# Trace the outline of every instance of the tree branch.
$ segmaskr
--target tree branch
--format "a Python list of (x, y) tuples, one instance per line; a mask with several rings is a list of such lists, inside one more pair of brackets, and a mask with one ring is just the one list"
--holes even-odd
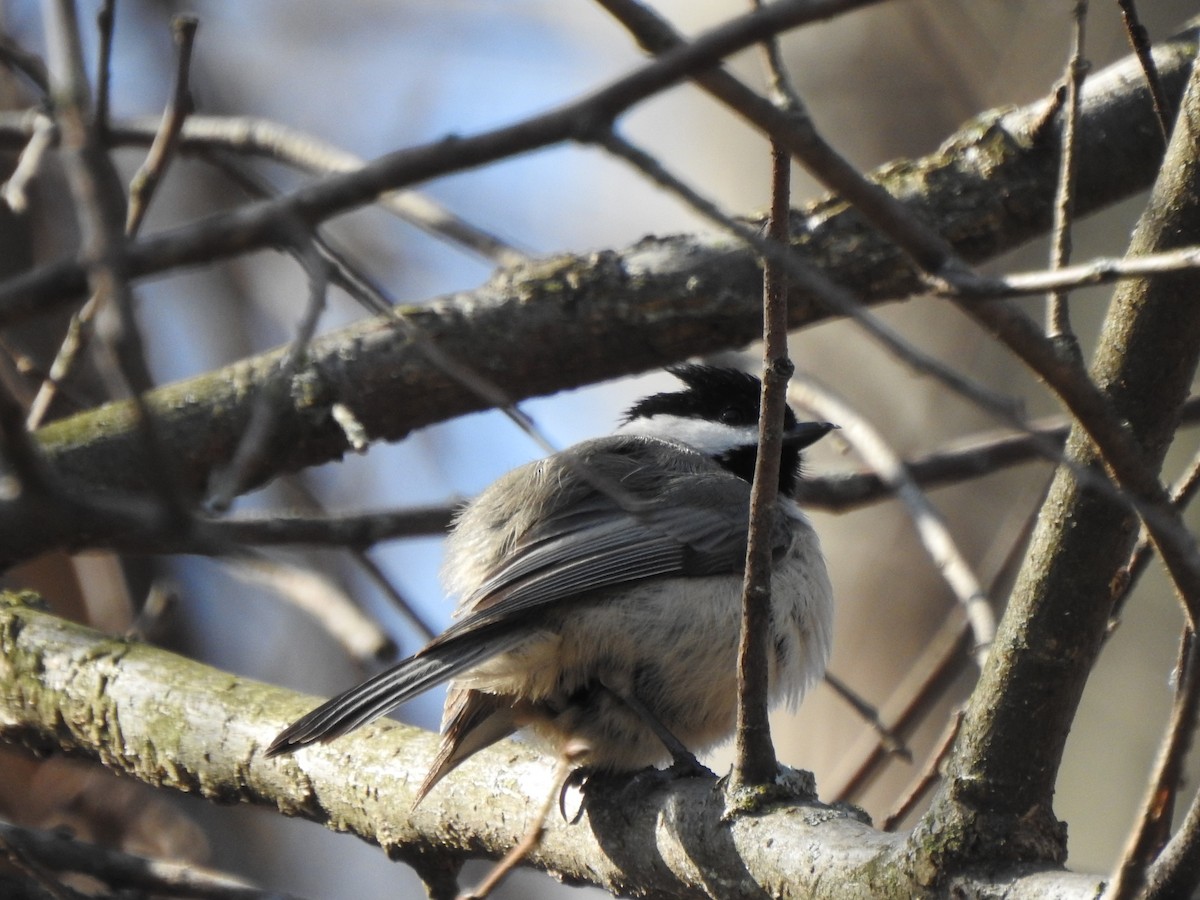
[[(691, 355), (742, 346), (758, 336), (760, 272), (752, 253), (724, 235), (647, 239), (619, 252), (557, 257), (506, 270), (483, 286), (404, 313), (446, 356), (477, 361), (481, 374), (517, 400), (647, 369)], [(309, 349), (309, 364), (293, 383), (292, 404), (279, 418), (270, 471), (254, 473), (259, 480), (339, 457), (348, 446), (331, 413), (334, 403), (344, 403), (374, 440), (397, 440), (416, 428), (483, 408), (481, 398), (427, 364), (424, 353), (384, 316), (318, 338)], [(978, 118), (929, 158), (882, 167), (874, 176), (943, 231), (966, 258), (979, 260), (1011, 248), (1049, 228), (1058, 154), (1041, 116), (1045, 101), (1020, 110)], [(1096, 148), (1078, 161), (1076, 211), (1087, 213), (1149, 184), (1157, 168), (1150, 147), (1158, 127), (1129, 76), (1141, 70), (1132, 58), (1088, 79), (1079, 122), (1080, 138)], [(275, 351), (155, 392), (149, 398), (165, 443), (193, 488), (204, 485), (212, 468), (228, 458), (281, 351)], [(809, 202), (794, 219), (793, 246), (831, 279), (872, 304), (904, 297), (922, 289), (922, 281), (896, 249), (832, 197)], [(131, 431), (129, 406), (112, 404), (42, 429), (38, 434), (50, 459), (65, 476), (82, 484), (127, 489), (145, 487), (146, 459)], [(0, 320), (17, 307), (51, 308), (65, 282), (41, 270), (0, 287)], [(1165, 90), (1178, 97), (1194, 45), (1182, 39), (1159, 47), (1158, 59)], [(795, 330), (826, 317), (804, 294), (792, 293), (788, 324)], [(168, 236), (157, 264), (169, 265)]]
[[(526, 746), (506, 741), (480, 753), (412, 812), (412, 794), (436, 745), (435, 735), (390, 722), (366, 728), (331, 745), (311, 748), (294, 757), (266, 761), (258, 754), (278, 729), (310, 706), (313, 699), (223, 673), (140, 642), (119, 640), (59, 619), (28, 605), (31, 597), (2, 596), (0, 610), (0, 738), (40, 750), (61, 749), (156, 786), (200, 795), (218, 803), (244, 802), (274, 807), (379, 844), (394, 858), (498, 857), (521, 836), (533, 797), (545, 796), (553, 766)], [(881, 856), (900, 845), (900, 838), (876, 832), (850, 812), (815, 804), (782, 808), (723, 822), (723, 801), (710, 780), (687, 779), (653, 790), (623, 791), (621, 779), (594, 795), (583, 823), (571, 826), (553, 815), (530, 863), (575, 884), (596, 884), (612, 892), (657, 898), (690, 896), (722, 898), (805, 897), (831, 883), (851, 883), (877, 895), (898, 889), (893, 875), (876, 866)], [(1039, 898), (1052, 888), (1062, 898), (1094, 898), (1101, 884), (1095, 875), (998, 870), (989, 876), (955, 875), (951, 883), (980, 898)]]
[[(918, 867), (938, 867), (955, 855), (972, 856), (984, 842), (1016, 859), (1060, 860), (1065, 850), (1064, 837), (1050, 805), (1067, 734), (1105, 633), (1112, 600), (1111, 585), (1134, 543), (1136, 522), (1110, 493), (1083, 483), (1066, 467), (1059, 467), (987, 666), (971, 701), (944, 786), (914, 837)], [(1200, 315), (1192, 301), (1200, 280), (1195, 272), (1185, 272), (1121, 286), (1112, 303), (1093, 365), (1096, 416), (1071, 404), (1079, 420), (1067, 444), (1067, 459), (1074, 467), (1100, 469), (1102, 458), (1117, 470), (1124, 488), (1132, 481), (1135, 497), (1154, 489), (1164, 493), (1156, 479), (1200, 355)], [(1130, 248), (1130, 255), (1169, 248), (1200, 227), (1196, 187), (1200, 172), (1193, 152), (1200, 125), (1200, 72), (1192, 76), (1166, 162)], [(1088, 435), (1107, 445), (1109, 435), (1096, 432), (1096, 418), (1128, 423), (1120, 433), (1137, 465), (1100, 454)], [(1057, 389), (1060, 381), (1051, 373), (1048, 378)]]
[[(577, 101), (517, 123), (467, 137), (450, 136), (439, 141), (390, 153), (354, 172), (327, 178), (275, 199), (263, 201), (232, 212), (211, 215), (198, 223), (128, 245), (125, 263), (131, 275), (144, 275), (181, 265), (210, 262), (274, 245), (298, 221), (312, 225), (373, 202), (380, 194), (564, 142), (591, 142), (606, 133), (610, 124), (628, 109), (733, 53), (787, 29), (834, 16), (882, 0), (778, 0), (768, 6), (727, 21)], [(73, 262), (49, 266), (0, 287), (0, 328), (26, 316), (44, 314), (50, 306), (70, 300), (85, 289), (85, 269)], [(40, 298), (32, 304), (30, 294)]]

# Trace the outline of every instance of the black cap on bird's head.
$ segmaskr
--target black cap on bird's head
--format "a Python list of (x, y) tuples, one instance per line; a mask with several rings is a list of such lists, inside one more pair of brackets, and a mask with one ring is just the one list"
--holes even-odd
[[(622, 430), (679, 440), (710, 456), (731, 471), (748, 481), (752, 480), (757, 455), (758, 423), (762, 386), (759, 378), (737, 369), (690, 364), (669, 367), (668, 371), (684, 383), (684, 390), (654, 394), (635, 403), (626, 413)], [(799, 473), (801, 451), (837, 427), (827, 422), (798, 422), (792, 408), (786, 407), (784, 421), (783, 450), (780, 473), (780, 492), (789, 495), (793, 492)]]

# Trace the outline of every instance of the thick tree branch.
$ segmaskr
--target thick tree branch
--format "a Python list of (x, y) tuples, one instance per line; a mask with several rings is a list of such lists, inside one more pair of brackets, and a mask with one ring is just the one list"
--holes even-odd
[[(310, 707), (312, 699), (223, 673), (144, 644), (117, 639), (59, 620), (8, 594), (0, 603), (0, 738), (44, 751), (59, 749), (91, 759), (155, 786), (197, 794), (218, 803), (246, 802), (273, 807), (381, 845), (393, 858), (499, 857), (523, 833), (528, 813), (547, 789), (553, 765), (519, 743), (505, 742), (479, 754), (410, 813), (413, 792), (435, 748), (435, 735), (393, 723), (372, 726), (332, 744), (279, 760), (264, 760), (259, 752), (280, 726)], [(849, 813), (816, 804), (782, 808), (725, 822), (721, 794), (708, 779), (684, 779), (661, 789), (627, 791), (622, 779), (602, 786), (582, 823), (572, 826), (553, 815), (530, 862), (571, 882), (596, 884), (614, 892), (650, 897), (793, 898), (827, 895), (831, 884), (877, 895), (912, 894), (875, 863), (901, 840), (875, 831)], [(1000, 870), (983, 878), (954, 875), (950, 881), (971, 896), (989, 898), (1094, 897), (1100, 886), (1096, 876)]]
[[(197, 224), (129, 245), (125, 263), (132, 275), (143, 275), (180, 265), (202, 263), (276, 245), (297, 222), (313, 225), (375, 201), (383, 193), (564, 142), (591, 142), (607, 133), (613, 121), (630, 108), (733, 53), (787, 29), (829, 18), (882, 0), (778, 0), (768, 6), (723, 23), (576, 101), (517, 123), (467, 137), (450, 136), (426, 145), (395, 151), (349, 174), (329, 177), (281, 197), (208, 217)], [(45, 313), (51, 301), (68, 302), (84, 290), (84, 270), (73, 262), (44, 268), (0, 287), (0, 327), (24, 317)], [(31, 294), (41, 298), (30, 304)]]
[[(987, 667), (972, 698), (945, 784), (921, 825), (913, 845), (917, 867), (930, 872), (954, 856), (973, 856), (984, 843), (1015, 858), (1059, 859), (1066, 848), (1050, 804), (1067, 735), (1108, 624), (1113, 581), (1134, 543), (1136, 521), (1112, 495), (1080, 481), (1064, 466), (1051, 488)], [(1137, 481), (1160, 490), (1157, 472), (1179, 421), (1179, 411), (1194, 374), (1200, 349), (1200, 316), (1193, 301), (1200, 279), (1195, 271), (1124, 284), (1114, 297), (1093, 365), (1092, 377), (1099, 388), (1105, 416), (1126, 422), (1143, 469)], [(1130, 255), (1166, 249), (1197, 233), (1200, 217), (1197, 187), (1200, 177), (1194, 150), (1200, 127), (1200, 73), (1193, 73), (1166, 162), (1130, 247)], [(1100, 438), (1083, 410), (1076, 410), (1083, 424), (1076, 424), (1067, 445), (1067, 459), (1076, 467), (1100, 469), (1102, 457), (1088, 436)], [(1123, 484), (1132, 477), (1118, 470)]]
[[(694, 354), (742, 346), (760, 333), (756, 298), (761, 276), (753, 254), (726, 236), (682, 236), (645, 240), (623, 251), (553, 258), (504, 271), (481, 288), (403, 312), (447, 357), (470, 360), (510, 397), (520, 399), (654, 367)], [(293, 382), (292, 403), (278, 421), (270, 471), (251, 473), (257, 480), (339, 457), (349, 445), (331, 413), (334, 403), (344, 403), (373, 439), (397, 440), (413, 429), (485, 407), (481, 398), (429, 365), (422, 350), (384, 316), (321, 337), (309, 348), (309, 364)], [(1049, 228), (1057, 155), (1052, 127), (1041, 120), (1045, 101), (1022, 109), (978, 118), (930, 157), (883, 167), (874, 176), (944, 232), (963, 256), (977, 261), (1008, 249)], [(1081, 139), (1090, 147), (1077, 172), (1077, 212), (1090, 212), (1151, 183), (1157, 164), (1150, 147), (1158, 128), (1137, 81), (1141, 71), (1131, 58), (1088, 80), (1079, 126)], [(280, 355), (279, 350), (157, 391), (150, 397), (164, 439), (192, 487), (203, 486), (213, 466), (227, 459)], [(923, 282), (895, 248), (832, 197), (808, 204), (794, 222), (793, 244), (812, 265), (868, 302), (890, 301), (918, 292)], [(55, 467), (75, 481), (125, 489), (145, 487), (146, 461), (132, 430), (129, 406), (114, 404), (43, 429), (39, 434)], [(1178, 97), (1193, 46), (1183, 39), (1159, 48), (1158, 60), (1166, 89)], [(824, 318), (809, 297), (791, 297), (788, 326), (798, 329)], [(8, 283), (9, 295), (36, 304), (53, 301), (54, 294)]]

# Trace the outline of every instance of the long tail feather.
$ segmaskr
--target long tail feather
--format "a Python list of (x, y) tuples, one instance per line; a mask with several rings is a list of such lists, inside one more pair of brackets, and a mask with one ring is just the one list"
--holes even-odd
[(519, 641), (519, 637), (510, 635), (504, 637), (472, 635), (442, 646), (438, 646), (408, 658), (324, 703), (282, 731), (266, 749), (264, 755), (270, 757), (289, 753), (314, 742), (328, 742), (374, 720), (396, 706), (509, 648)]

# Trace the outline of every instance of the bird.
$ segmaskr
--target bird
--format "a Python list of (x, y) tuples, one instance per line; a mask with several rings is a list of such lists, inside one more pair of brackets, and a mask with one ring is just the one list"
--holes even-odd
[[(683, 388), (643, 397), (628, 410), (614, 433), (579, 443), (502, 475), (459, 513), (446, 541), (443, 582), (458, 599), (454, 623), (416, 653), (321, 705), (283, 730), (264, 751), (269, 758), (335, 739), (448, 680), (439, 750), (417, 792), (414, 807), (457, 765), (497, 741), (523, 729), (552, 753), (571, 752), (580, 773), (629, 773), (672, 761), (672, 768), (698, 766), (694, 756), (730, 737), (736, 724), (736, 666), (751, 487), (756, 462), (761, 381), (738, 369), (686, 363), (668, 368)], [(831, 645), (833, 593), (817, 534), (793, 498), (801, 476), (801, 452), (837, 426), (824, 422), (801, 422), (786, 408), (778, 496), (770, 536), (773, 584), (768, 666), (769, 702), (795, 704), (824, 672)]]

